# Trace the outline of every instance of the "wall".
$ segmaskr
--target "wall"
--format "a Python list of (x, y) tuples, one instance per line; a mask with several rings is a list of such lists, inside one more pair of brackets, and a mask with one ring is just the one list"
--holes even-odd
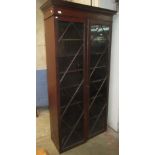
[(43, 3), (47, 1), (48, 0), (36, 0), (36, 104), (38, 107), (43, 106), (48, 106), (47, 86), (47, 77), (46, 64), (46, 60), (45, 43), (45, 34), (44, 27), (43, 14), (41, 10), (40, 11), (40, 7)]
[[(67, 0), (65, 1), (69, 1), (73, 2), (87, 5), (91, 5), (91, 1), (89, 0)], [(93, 0), (92, 3), (93, 6), (98, 6), (98, 0)]]
[(116, 7), (115, 0), (98, 0), (99, 2), (98, 3), (100, 7), (112, 10), (116, 10)]
[(118, 125), (119, 119), (119, 49), (118, 44), (119, 46), (118, 35), (119, 27), (118, 23), (119, 19), (119, 15), (118, 14), (113, 17), (113, 20), (112, 40), (111, 51), (111, 67), (110, 80), (109, 97), (109, 103), (108, 118), (108, 122), (109, 126), (110, 126), (116, 131), (118, 131), (119, 127)]
[(90, 0), (65, 0), (68, 1), (78, 3), (88, 5), (90, 5)]
[(46, 69), (46, 57), (45, 52), (46, 54), (45, 49), (45, 32), (44, 27), (43, 14), (41, 10), (40, 11), (40, 6), (45, 2), (47, 1), (45, 0), (36, 0), (36, 52), (37, 50), (36, 55), (36, 61), (37, 59), (36, 63), (37, 63), (36, 65), (37, 69)]

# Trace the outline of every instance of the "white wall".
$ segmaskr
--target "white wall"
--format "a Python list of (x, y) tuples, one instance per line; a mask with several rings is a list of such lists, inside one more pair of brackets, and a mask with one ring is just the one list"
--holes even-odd
[(119, 127), (118, 125), (119, 121), (119, 43), (118, 39), (119, 33), (119, 16), (118, 14), (113, 17), (113, 22), (112, 37), (111, 54), (111, 62), (110, 79), (109, 97), (109, 103), (108, 118), (108, 122), (109, 126), (113, 128), (116, 131), (118, 131)]
[(36, 0), (36, 69), (38, 70), (42, 69), (46, 69), (46, 58), (45, 43), (45, 38), (44, 23), (44, 18), (43, 13), (40, 8), (43, 3), (44, 3), (48, 0)]
[[(120, 130), (119, 129), (119, 46), (118, 48), (119, 42), (118, 43), (119, 37), (119, 14), (118, 14), (113, 17), (113, 22), (112, 37), (111, 54), (111, 62), (110, 79), (109, 97), (108, 115), (108, 125), (116, 131)], [(114, 0), (99, 0), (99, 6), (107, 9), (114, 10), (116, 9), (116, 4), (115, 6)]]
[(112, 10), (116, 10), (115, 0), (98, 0), (99, 2), (99, 7), (100, 7)]

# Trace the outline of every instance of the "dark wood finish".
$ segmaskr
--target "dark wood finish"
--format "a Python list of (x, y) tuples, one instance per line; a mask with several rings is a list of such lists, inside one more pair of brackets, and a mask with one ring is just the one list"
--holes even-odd
[[(50, 17), (51, 16), (60, 16), (75, 17), (88, 19), (88, 18), (101, 20), (108, 21), (112, 21), (112, 15), (104, 14), (103, 14), (99, 12), (93, 13), (95, 12), (88, 12), (85, 10), (78, 10), (80, 9), (69, 7), (71, 8), (62, 7), (58, 6), (52, 7), (54, 6), (52, 6), (48, 7), (48, 8), (44, 10), (44, 17), (45, 19)], [(60, 14), (57, 12), (59, 11), (61, 10), (62, 13)]]
[(56, 146), (58, 150), (60, 149), (59, 144), (59, 107), (59, 99), (58, 95), (59, 95), (58, 89), (57, 72), (56, 54), (56, 49), (55, 32), (55, 24), (54, 17), (52, 17), (45, 20), (45, 32), (46, 48), (46, 52), (47, 68), (48, 86), (48, 93), (49, 103), (50, 117), (51, 133), (51, 137)]
[[(107, 116), (108, 106), (105, 112), (106, 117), (103, 123), (105, 124), (102, 130), (98, 131), (89, 136), (89, 122), (90, 124), (89, 108), (91, 99), (90, 96), (90, 60), (94, 58), (91, 55), (91, 48), (90, 44), (91, 40), (91, 33), (90, 28), (92, 24), (101, 24), (110, 26), (110, 31), (109, 40), (111, 40), (112, 17), (115, 12), (109, 10), (92, 7), (84, 6), (86, 5), (75, 4), (67, 2), (62, 3), (59, 1), (52, 0), (44, 4), (41, 8), (44, 14), (45, 28), (46, 49), (48, 78), (48, 89), (49, 103), (50, 115), (51, 133), (51, 137), (59, 152), (63, 152), (85, 142), (90, 138), (102, 132), (106, 131), (107, 125)], [(78, 120), (75, 120), (75, 125), (67, 124), (68, 128), (65, 129), (63, 122), (67, 111), (68, 119), (72, 117), (68, 111), (69, 106), (74, 106), (77, 104), (82, 107), (82, 113), (79, 113)], [(74, 75), (70, 81), (70, 83), (74, 82), (73, 80), (76, 76), (77, 80), (79, 75), (81, 76), (82, 71), (82, 81), (74, 85), (69, 86), (67, 82), (66, 85), (63, 80), (65, 76)], [(78, 34), (83, 36), (82, 43), (84, 45), (79, 48), (81, 39), (76, 37), (75, 36), (73, 27), (75, 28), (75, 32), (80, 26), (80, 24), (83, 28), (82, 34), (80, 33)], [(69, 101), (66, 102), (66, 99), (62, 97), (62, 90), (71, 89), (73, 91), (69, 97)], [(110, 66), (110, 43), (109, 45), (108, 52), (109, 54), (107, 59), (108, 63), (107, 69), (108, 71), (108, 77), (107, 82), (109, 86)], [(76, 91), (82, 93), (82, 99), (81, 101), (77, 101), (72, 105), (72, 101), (76, 98)], [(77, 140), (72, 138), (73, 142), (72, 144), (71, 138), (76, 133), (82, 135), (82, 138), (76, 141)], [(66, 45), (69, 46), (80, 49), (75, 52), (73, 51), (66, 50)], [(67, 32), (70, 37), (66, 38), (64, 37)], [(64, 70), (62, 69), (65, 65), (69, 67)], [(81, 119), (83, 125), (78, 126)], [(67, 61), (71, 61), (69, 65), (66, 65)], [(74, 60), (80, 61), (76, 65), (75, 62)], [(63, 137), (65, 132), (67, 132), (67, 136)], [(69, 41), (70, 45), (67, 45), (66, 41)], [(97, 78), (95, 82), (100, 81)], [(82, 64), (82, 68), (78, 67)], [(69, 119), (67, 123), (71, 123)], [(80, 90), (82, 85), (82, 92)], [(68, 66), (72, 66), (72, 69)], [(78, 130), (76, 132), (77, 126)], [(69, 139), (71, 141), (68, 143)], [(62, 82), (63, 81), (63, 86), (61, 82)], [(76, 90), (75, 93), (73, 90)], [(71, 37), (72, 35), (75, 37)]]
[(79, 9), (79, 10), (88, 12), (97, 13), (105, 14), (109, 15), (113, 15), (117, 12), (116, 11), (107, 9), (105, 9), (97, 7), (90, 6), (76, 3), (69, 2), (65, 1), (57, 0), (49, 0), (41, 6), (41, 9), (44, 11), (48, 9), (48, 8), (52, 6), (55, 7), (59, 7), (57, 6), (62, 7), (64, 7), (68, 9), (69, 8), (75, 9)]

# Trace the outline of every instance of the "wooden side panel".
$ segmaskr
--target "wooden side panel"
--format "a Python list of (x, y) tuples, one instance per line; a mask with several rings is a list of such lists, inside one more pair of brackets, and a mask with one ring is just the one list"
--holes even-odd
[(57, 74), (56, 57), (56, 51), (55, 34), (54, 17), (51, 17), (45, 20), (45, 31), (46, 47), (47, 59), (46, 57), (47, 63), (48, 83), (48, 89), (49, 103), (50, 117), (51, 133), (51, 137), (57, 148), (59, 151), (59, 122), (58, 124), (59, 116), (59, 111), (58, 104), (59, 102), (57, 82)]

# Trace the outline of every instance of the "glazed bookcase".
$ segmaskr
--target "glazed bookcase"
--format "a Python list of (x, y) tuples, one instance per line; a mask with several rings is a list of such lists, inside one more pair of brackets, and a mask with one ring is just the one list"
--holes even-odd
[(51, 136), (52, 139), (59, 152), (63, 152), (85, 142), (90, 138), (107, 130), (107, 125), (108, 98), (110, 69), (110, 52), (111, 42), (112, 16), (114, 15), (115, 11), (106, 10), (82, 5), (58, 4), (49, 1), (41, 7), (44, 14), (45, 30), (47, 63), (48, 79), (48, 90), (50, 114)]

